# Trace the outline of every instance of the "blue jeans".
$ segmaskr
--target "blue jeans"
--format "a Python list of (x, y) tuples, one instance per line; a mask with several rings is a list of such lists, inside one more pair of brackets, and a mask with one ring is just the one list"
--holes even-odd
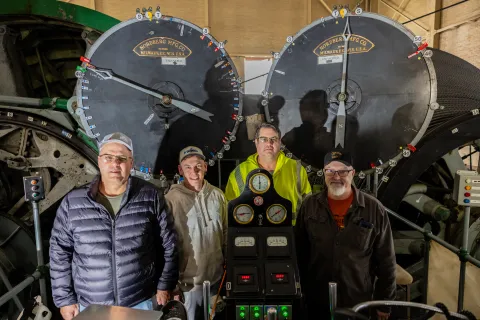
[[(145, 310), (153, 310), (153, 306), (151, 298), (146, 300), (130, 308), (136, 309)], [(80, 304), (79, 305), (79, 311), (81, 312), (87, 308), (85, 307)]]

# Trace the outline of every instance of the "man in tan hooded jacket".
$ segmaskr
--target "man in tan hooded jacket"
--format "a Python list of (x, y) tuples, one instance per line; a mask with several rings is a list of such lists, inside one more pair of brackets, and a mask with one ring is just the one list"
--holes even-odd
[(183, 183), (172, 185), (166, 196), (167, 203), (173, 215), (175, 227), (178, 234), (179, 263), (180, 267), (178, 289), (182, 292), (189, 319), (205, 320), (203, 314), (202, 287), (205, 280), (211, 281), (211, 296), (216, 295), (223, 273), (224, 256), (227, 238), (227, 201), (222, 191), (208, 183), (204, 178), (207, 170), (207, 165), (202, 150), (191, 145), (181, 151), (179, 157), (179, 172), (184, 178)]

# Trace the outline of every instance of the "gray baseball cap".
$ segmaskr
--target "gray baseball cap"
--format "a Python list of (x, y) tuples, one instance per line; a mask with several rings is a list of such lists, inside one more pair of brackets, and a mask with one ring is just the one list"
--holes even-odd
[(117, 132), (106, 135), (99, 144), (99, 150), (107, 144), (110, 143), (117, 143), (121, 144), (125, 146), (131, 151), (133, 156), (133, 146), (132, 141), (129, 137), (124, 134), (119, 132)]
[(192, 146), (188, 146), (180, 151), (179, 158), (179, 163), (181, 163), (184, 158), (191, 156), (197, 156), (204, 160), (205, 160), (205, 157), (202, 151), (198, 147)]

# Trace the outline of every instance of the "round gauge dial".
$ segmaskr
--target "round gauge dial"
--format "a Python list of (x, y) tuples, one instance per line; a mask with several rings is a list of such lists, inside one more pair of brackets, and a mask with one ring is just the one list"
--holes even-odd
[(250, 223), (253, 219), (254, 215), (254, 211), (253, 208), (248, 205), (244, 204), (240, 205), (239, 205), (234, 209), (234, 213), (233, 213), (235, 221), (241, 224), (246, 224)]
[(250, 179), (249, 184), (251, 190), (256, 193), (259, 194), (265, 193), (270, 187), (270, 180), (267, 175), (266, 175), (262, 173), (258, 173), (253, 175)]
[(284, 247), (288, 245), (288, 241), (286, 237), (284, 236), (270, 236), (268, 237), (267, 238), (267, 246), (272, 247)]
[[(303, 28), (284, 46), (277, 59), (273, 60), (264, 91), (265, 99), (261, 102), (277, 115), (274, 122), (283, 134), (281, 138), (285, 148), (285, 154), (290, 153), (317, 172), (322, 169), (325, 154), (340, 143), (343, 150), (356, 155), (352, 164), (357, 170), (374, 171), (369, 164), (381, 161), (385, 163), (399, 154), (399, 147), (419, 140), (424, 132), (422, 125), (428, 127), (431, 118), (427, 114), (437, 91), (436, 77), (431, 59), (421, 55), (408, 59), (408, 55), (419, 49), (413, 42), (414, 35), (402, 25), (388, 20), (377, 14), (364, 12), (360, 15), (349, 15), (340, 20), (331, 16), (318, 20)], [(343, 38), (349, 30), (351, 35), (346, 47)]]
[(236, 247), (251, 247), (255, 246), (255, 238), (251, 236), (238, 236), (237, 238), (236, 236), (234, 242)]
[(153, 21), (131, 19), (118, 24), (103, 34), (88, 51), (82, 65), (77, 72), (77, 110), (87, 134), (99, 141), (107, 134), (120, 131), (133, 139), (135, 168), (157, 174), (161, 171), (169, 175), (177, 171), (178, 154), (185, 145), (202, 145), (203, 153), (214, 161), (223, 156), (226, 132), (235, 132), (234, 128), (242, 109), (242, 96), (239, 89), (238, 74), (222, 43), (210, 35), (208, 31), (181, 19), (163, 16)]
[(279, 224), (283, 222), (286, 218), (287, 212), (284, 206), (283, 206), (279, 204), (275, 204), (270, 206), (267, 210), (267, 217), (268, 221), (275, 224)]

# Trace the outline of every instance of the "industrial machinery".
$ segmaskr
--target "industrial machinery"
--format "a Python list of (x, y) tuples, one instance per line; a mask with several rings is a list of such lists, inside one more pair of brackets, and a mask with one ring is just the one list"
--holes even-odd
[[(164, 188), (175, 179), (177, 152), (185, 143), (201, 145), (213, 170), (209, 170), (209, 180), (223, 170), (219, 160), (227, 157), (242, 160), (252, 153), (252, 143), (246, 139), (244, 117), (258, 112), (257, 105), (247, 106), (244, 101), (257, 99), (242, 93), (242, 81), (226, 50), (228, 43), (214, 38), (207, 29), (176, 17), (167, 17), (156, 7), (132, 12), (132, 19), (122, 22), (89, 9), (62, 2), (16, 0), (0, 6), (0, 190), (0, 260), (13, 284), (34, 272), (36, 264), (32, 209), (24, 201), (22, 178), (37, 172), (44, 180), (45, 198), (39, 205), (45, 247), (59, 200), (74, 187), (89, 182), (97, 173), (97, 142), (105, 133), (120, 130), (130, 135), (136, 147), (136, 174)], [(337, 7), (332, 15), (315, 21), (287, 39), (284, 48), (273, 48), (273, 62), (260, 103), (268, 120), (280, 126), (285, 155), (302, 161), (316, 190), (322, 188), (321, 160), (326, 150), (338, 145), (353, 151), (357, 169), (356, 186), (378, 197), (385, 206), (458, 246), (461, 242), (463, 211), (453, 199), (454, 176), (477, 153), (480, 130), (478, 117), (480, 71), (472, 65), (450, 54), (431, 48), (402, 25), (377, 14)], [(403, 225), (392, 222), (396, 232), (396, 250), (416, 280), (412, 288), (412, 300), (420, 296), (423, 238)], [(470, 225), (470, 255), (480, 257), (479, 222)], [(4, 306), (0, 311), (13, 314), (15, 306)], [(473, 207), (472, 219), (478, 214)]]
[(274, 319), (288, 320), (300, 317), (300, 281), (297, 263), (292, 222), (292, 205), (290, 201), (279, 196), (275, 190), (271, 174), (266, 169), (257, 169), (250, 172), (247, 176), (244, 189), (239, 197), (229, 202), (228, 207), (228, 235), (226, 264), (227, 268), (226, 280), (227, 318), (239, 320)]
[(222, 157), (223, 150), (229, 150), (231, 137), (235, 136), (238, 124), (241, 120), (242, 98), (239, 88), (239, 77), (234, 66), (225, 49), (225, 43), (218, 41), (210, 35), (209, 30), (180, 19), (161, 15), (160, 7), (153, 13), (151, 9), (110, 29), (99, 38), (88, 51), (76, 73), (79, 79), (76, 86), (77, 104), (76, 112), (89, 137), (99, 140), (108, 133), (119, 131), (135, 138), (135, 168), (143, 174), (166, 173), (175, 172), (178, 164), (177, 157), (180, 150), (194, 140), (213, 161)]

